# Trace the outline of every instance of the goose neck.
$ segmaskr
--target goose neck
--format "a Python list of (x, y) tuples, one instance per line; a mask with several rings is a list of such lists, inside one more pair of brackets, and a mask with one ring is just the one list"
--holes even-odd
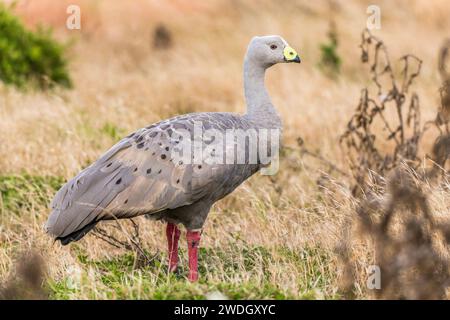
[(247, 108), (247, 112), (246, 117), (250, 118), (256, 125), (263, 127), (281, 127), (281, 121), (272, 103), (269, 95), (265, 86), (265, 72), (268, 66), (262, 66), (246, 58), (244, 61), (244, 91)]

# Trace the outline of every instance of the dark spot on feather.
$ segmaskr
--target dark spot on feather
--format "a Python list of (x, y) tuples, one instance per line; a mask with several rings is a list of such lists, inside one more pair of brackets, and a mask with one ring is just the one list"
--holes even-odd
[(161, 129), (164, 130), (170, 127), (170, 125), (166, 124), (164, 125), (163, 126), (162, 124)]
[(132, 133), (130, 134), (125, 138), (130, 138), (134, 136), (135, 134), (136, 133)]
[(150, 167), (149, 170), (148, 168), (146, 172), (148, 173), (146, 174), (150, 174), (152, 170)]
[(128, 199), (126, 200), (125, 200), (124, 204), (127, 204), (128, 203)]
[(198, 165), (198, 169), (202, 169), (202, 166), (200, 165)]
[(160, 146), (162, 146), (162, 143), (160, 142), (157, 144)]
[(113, 164), (111, 163), (110, 163), (106, 166), (109, 167)]
[(168, 151), (169, 151), (169, 147), (165, 147), (165, 150)]
[(152, 154), (154, 157), (155, 153), (155, 152), (153, 152)]
[(161, 168), (158, 172), (159, 175), (162, 171), (162, 170)]
[(154, 137), (159, 133), (156, 131), (154, 131), (150, 133), (149, 136), (153, 138)]
[(165, 154), (161, 154), (161, 159), (164, 159), (162, 160), (166, 159), (167, 156)]
[(143, 136), (141, 136), (136, 139), (136, 143), (139, 143), (143, 140)]
[(146, 143), (142, 142), (136, 146), (138, 147), (136, 148), (140, 149), (144, 147), (145, 144)]
[(179, 161), (179, 165), (183, 165), (183, 161)]
[(138, 169), (137, 166), (134, 170), (135, 173)]
[(176, 183), (178, 184), (180, 181), (180, 179), (177, 179)]
[(173, 132), (173, 130), (172, 129), (168, 129), (167, 132), (169, 136), (171, 136)]
[(120, 177), (116, 182), (117, 185), (121, 183), (122, 179)]

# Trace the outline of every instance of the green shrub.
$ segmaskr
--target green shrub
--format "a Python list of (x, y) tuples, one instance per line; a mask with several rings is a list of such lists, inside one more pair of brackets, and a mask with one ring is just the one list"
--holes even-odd
[(337, 52), (338, 44), (338, 40), (337, 33), (332, 25), (328, 34), (328, 42), (320, 45), (321, 59), (319, 65), (324, 72), (330, 76), (334, 77), (340, 72), (341, 60)]
[(51, 31), (40, 28), (35, 32), (27, 31), (18, 18), (11, 14), (5, 6), (0, 4), (0, 78), (4, 83), (14, 85), (20, 88), (24, 87), (28, 83), (35, 85), (43, 89), (59, 84), (64, 87), (71, 87), (71, 82), (67, 70), (67, 62), (63, 56), (65, 47), (52, 39)]

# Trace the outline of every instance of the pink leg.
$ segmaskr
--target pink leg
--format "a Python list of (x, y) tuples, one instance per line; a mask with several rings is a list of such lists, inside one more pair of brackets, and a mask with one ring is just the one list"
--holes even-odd
[(177, 268), (178, 262), (178, 243), (180, 235), (180, 231), (176, 225), (171, 223), (168, 223), (166, 228), (166, 232), (168, 243), (168, 248), (169, 268), (169, 272), (175, 272)]
[(198, 280), (198, 249), (201, 236), (201, 232), (199, 231), (187, 231), (187, 232), (186, 236), (188, 245), (189, 265), (189, 271), (188, 280), (192, 282), (194, 282)]

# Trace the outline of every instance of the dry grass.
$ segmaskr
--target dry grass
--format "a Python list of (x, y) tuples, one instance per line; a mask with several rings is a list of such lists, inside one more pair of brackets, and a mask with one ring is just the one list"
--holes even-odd
[(356, 233), (346, 232), (346, 240), (341, 243), (339, 247), (344, 264), (343, 291), (351, 298), (355, 292), (351, 289), (359, 275), (355, 268), (358, 263), (352, 256), (352, 244), (355, 240), (355, 235), (361, 239), (370, 239), (373, 246), (374, 264), (378, 266), (381, 274), (381, 284), (379, 290), (374, 290), (372, 294), (375, 298), (390, 299), (441, 299), (447, 296), (447, 290), (450, 284), (450, 272), (448, 252), (448, 248), (450, 241), (450, 225), (447, 219), (443, 219), (431, 211), (427, 194), (435, 191), (428, 186), (424, 185), (416, 174), (412, 171), (410, 166), (402, 165), (391, 171), (386, 182), (386, 190), (381, 198), (372, 194), (359, 204), (357, 211), (358, 229)]
[[(329, 166), (349, 172), (348, 160), (339, 147), (339, 139), (358, 102), (361, 88), (368, 86), (372, 90), (368, 71), (359, 61), (360, 34), (365, 26), (367, 1), (327, 2), (294, 1), (288, 5), (275, 1), (134, 1), (124, 5), (122, 1), (42, 1), (19, 1), (16, 11), (32, 26), (39, 22), (53, 25), (58, 38), (72, 41), (70, 65), (75, 87), (72, 91), (36, 92), (20, 92), (0, 85), (0, 278), (5, 285), (16, 272), (16, 263), (24, 251), (33, 250), (45, 259), (47, 270), (43, 286), (51, 298), (81, 299), (94, 298), (203, 298), (208, 291), (219, 290), (234, 298), (343, 298), (339, 283), (342, 275), (336, 245), (342, 241), (342, 228), (354, 214), (359, 202), (351, 196), (352, 179)], [(166, 275), (165, 235), (161, 224), (138, 219), (142, 244), (152, 261), (142, 268), (136, 268), (134, 252), (113, 247), (90, 234), (81, 241), (66, 248), (54, 243), (41, 231), (48, 214), (48, 204), (58, 186), (96, 158), (121, 136), (163, 118), (190, 111), (244, 111), (241, 65), (248, 41), (255, 34), (281, 34), (300, 53), (303, 63), (299, 66), (277, 66), (268, 72), (269, 91), (284, 121), (284, 149), (280, 172), (272, 178), (257, 175), (214, 207), (205, 226), (200, 261), (202, 280), (197, 284), (188, 284), (182, 276)], [(438, 53), (450, 27), (447, 1), (425, 1), (380, 1), (382, 13), (382, 30), (375, 33), (387, 44), (395, 68), (400, 68), (397, 58), (406, 53), (414, 54), (423, 61), (421, 76), (413, 84), (420, 99), (422, 120), (434, 120), (438, 109), (441, 81), (437, 66)], [(371, 298), (374, 293), (366, 288), (366, 268), (377, 260), (371, 241), (355, 239), (351, 253), (356, 260), (352, 291), (356, 298)], [(323, 74), (318, 67), (320, 43), (325, 40), (331, 16), (336, 26), (339, 42), (338, 52), (343, 61), (340, 76), (334, 80)], [(444, 179), (441, 183), (427, 184), (430, 212), (445, 222), (450, 212), (448, 186)], [(64, 29), (66, 3), (80, 3), (82, 14), (82, 31), (68, 31)], [(431, 129), (423, 136), (418, 158), (430, 153), (439, 130)], [(155, 49), (155, 29), (162, 25), (170, 31), (169, 45)], [(296, 142), (300, 136), (307, 148), (328, 162), (319, 161), (301, 151)], [(442, 257), (447, 258), (448, 252), (441, 250)], [(182, 265), (187, 266), (184, 251)]]

